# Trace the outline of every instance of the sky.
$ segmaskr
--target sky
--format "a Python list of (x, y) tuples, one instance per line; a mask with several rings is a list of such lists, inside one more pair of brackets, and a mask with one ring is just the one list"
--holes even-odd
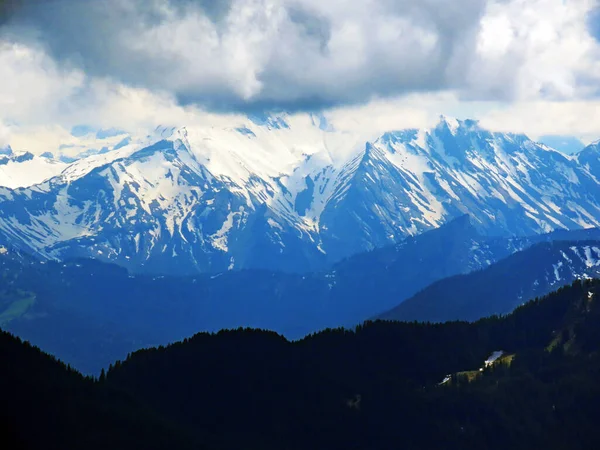
[(600, 138), (600, 4), (595, 0), (99, 0), (0, 0), (0, 143), (37, 151), (50, 150), (68, 137), (72, 127), (80, 124), (142, 133), (159, 125), (180, 126), (228, 126), (255, 111), (324, 112), (337, 128), (375, 132), (412, 127), (431, 127), (440, 114), (480, 120), (482, 126), (500, 131), (524, 132), (535, 138), (552, 135), (589, 142)]

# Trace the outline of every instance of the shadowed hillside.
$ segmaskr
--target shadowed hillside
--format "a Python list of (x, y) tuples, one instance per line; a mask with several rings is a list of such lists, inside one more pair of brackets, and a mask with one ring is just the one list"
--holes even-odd
[[(2, 411), (5, 442), (20, 438), (21, 448), (80, 448), (335, 449), (406, 448), (488, 449), (520, 448), (574, 449), (595, 448), (600, 442), (596, 419), (600, 413), (600, 390), (597, 381), (600, 370), (600, 309), (596, 298), (600, 293), (600, 282), (578, 282), (547, 297), (524, 305), (508, 316), (489, 318), (473, 323), (424, 324), (385, 322), (368, 323), (353, 330), (328, 330), (293, 343), (272, 332), (246, 329), (209, 334), (203, 333), (174, 345), (136, 352), (124, 362), (118, 362), (98, 380), (87, 379), (44, 354), (5, 333), (0, 336), (0, 353), (4, 362), (0, 382), (4, 389)], [(479, 370), (490, 355), (501, 350), (503, 356), (488, 368)], [(39, 432), (29, 433), (32, 426)]]

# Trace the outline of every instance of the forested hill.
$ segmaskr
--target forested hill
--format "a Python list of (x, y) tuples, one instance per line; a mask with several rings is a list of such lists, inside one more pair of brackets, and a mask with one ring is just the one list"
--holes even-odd
[[(171, 346), (136, 352), (125, 361), (114, 365), (99, 381), (87, 380), (49, 357), (3, 333), (0, 337), (1, 356), (4, 364), (0, 380), (4, 392), (2, 406), (3, 427), (22, 440), (23, 448), (120, 448), (289, 449), (462, 449), (578, 449), (599, 448), (600, 434), (596, 418), (600, 416), (600, 325), (600, 281), (578, 282), (547, 297), (524, 305), (508, 316), (488, 318), (474, 323), (425, 324), (384, 322), (368, 323), (353, 330), (328, 330), (293, 343), (274, 333), (255, 330), (224, 331), (216, 334), (200, 334)], [(486, 359), (495, 351), (505, 352), (495, 365), (479, 372)]]
[(9, 450), (18, 449), (76, 449), (97, 450), (114, 449), (167, 449), (172, 443), (174, 449), (193, 449), (183, 432), (140, 405), (128, 393), (107, 388), (91, 378), (87, 378), (36, 348), (5, 332), (0, 331), (0, 355), (2, 362), (0, 373), (0, 386), (2, 398), (0, 405), (0, 448)]

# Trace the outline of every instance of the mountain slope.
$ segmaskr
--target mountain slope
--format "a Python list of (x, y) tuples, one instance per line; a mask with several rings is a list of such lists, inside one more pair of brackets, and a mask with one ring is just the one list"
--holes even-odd
[(591, 144), (576, 154), (576, 158), (579, 163), (583, 166), (597, 179), (600, 175), (600, 140)]
[(246, 121), (233, 128), (210, 127), (189, 129), (160, 128), (148, 138), (133, 141), (107, 153), (93, 155), (73, 162), (59, 175), (43, 183), (15, 189), (0, 188), (0, 241), (46, 258), (92, 257), (119, 264), (135, 272), (185, 274), (247, 268), (299, 272), (318, 270), (353, 254), (396, 243), (469, 213), (479, 231), (489, 235), (529, 235), (559, 229), (578, 229), (600, 225), (600, 188), (592, 164), (581, 155), (571, 158), (522, 136), (485, 131), (475, 122), (443, 118), (435, 129), (391, 132), (374, 139), (336, 131), (310, 116), (276, 116)]
[(456, 320), (474, 320), (495, 314), (507, 314), (524, 302), (546, 294), (577, 279), (595, 278), (600, 277), (600, 241), (583, 241), (577, 242), (556, 241), (538, 244), (498, 262), (483, 270), (438, 281), (404, 302), (378, 317), (387, 320), (442, 322)]

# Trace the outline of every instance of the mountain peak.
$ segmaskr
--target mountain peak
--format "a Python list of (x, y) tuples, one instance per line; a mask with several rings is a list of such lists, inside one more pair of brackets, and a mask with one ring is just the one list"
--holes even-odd
[(588, 158), (593, 155), (596, 155), (600, 153), (600, 140), (591, 143), (581, 150), (575, 154), (578, 158)]
[(461, 125), (460, 121), (456, 118), (444, 115), (440, 115), (439, 118), (439, 124), (438, 122), (437, 128), (441, 128), (445, 127), (445, 128), (449, 129), (452, 134), (455, 135)]
[(256, 125), (268, 127), (270, 129), (289, 129), (290, 127), (288, 122), (289, 114), (285, 112), (255, 112), (257, 113), (248, 114), (248, 119)]
[(448, 129), (452, 135), (456, 135), (459, 130), (472, 131), (475, 129), (479, 128), (479, 120), (468, 119), (462, 120), (449, 116), (443, 114), (439, 116), (439, 121), (436, 127), (437, 130), (444, 129)]
[(600, 139), (589, 144), (586, 148), (589, 148), (600, 151)]
[(587, 146), (579, 152), (574, 155), (577, 161), (597, 176), (600, 172), (600, 140), (594, 142)]
[(8, 164), (9, 162), (20, 163), (32, 160), (34, 159), (34, 155), (29, 152), (21, 152), (15, 153), (11, 151), (10, 153), (0, 154), (3, 158), (0, 160), (0, 164)]

